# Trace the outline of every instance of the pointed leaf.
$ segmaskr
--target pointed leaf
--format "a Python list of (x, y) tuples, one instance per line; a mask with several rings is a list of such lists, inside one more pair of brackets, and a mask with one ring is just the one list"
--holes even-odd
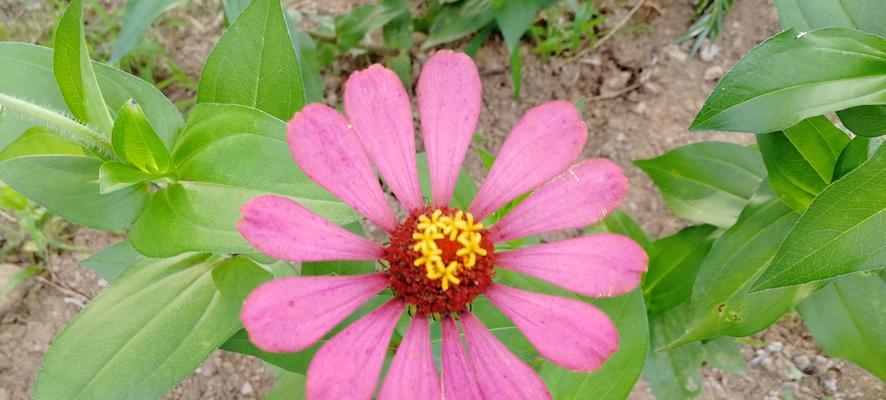
[(696, 342), (671, 350), (661, 350), (662, 346), (679, 336), (687, 321), (688, 305), (684, 303), (650, 319), (650, 329), (651, 333), (650, 350), (643, 373), (657, 399), (689, 399), (698, 396), (701, 392), (701, 383), (699, 374), (704, 354), (704, 349), (701, 343)]
[(139, 184), (146, 182), (155, 176), (135, 168), (127, 164), (115, 161), (110, 161), (102, 164), (99, 173), (100, 194), (107, 194)]
[(842, 124), (856, 135), (867, 137), (874, 137), (886, 135), (886, 106), (878, 105), (867, 105), (865, 106), (859, 106), (846, 109), (837, 112)]
[(687, 227), (674, 235), (654, 241), (647, 249), (650, 261), (648, 272), (643, 279), (642, 286), (650, 315), (655, 315), (686, 301), (690, 296), (697, 272), (708, 253), (714, 241), (713, 235), (717, 227), (709, 225)]
[(168, 10), (181, 3), (179, 0), (128, 0), (124, 11), (121, 30), (111, 51), (110, 62), (113, 64), (137, 48), (142, 44), (145, 35), (153, 22), (162, 14)]
[(122, 241), (104, 248), (100, 251), (92, 256), (80, 262), (80, 266), (92, 270), (108, 282), (113, 282), (129, 266), (138, 261), (146, 258), (136, 251), (128, 241)]
[(841, 27), (855, 29), (886, 36), (886, 27), (883, 23), (886, 18), (886, 9), (879, 0), (776, 0), (775, 3), (783, 29), (794, 28), (798, 31), (807, 31), (827, 27)]
[(114, 124), (112, 135), (112, 143), (116, 154), (121, 160), (133, 165), (140, 170), (153, 175), (161, 175), (170, 171), (173, 167), (172, 158), (165, 146), (139, 106), (135, 102), (129, 101), (121, 109)]

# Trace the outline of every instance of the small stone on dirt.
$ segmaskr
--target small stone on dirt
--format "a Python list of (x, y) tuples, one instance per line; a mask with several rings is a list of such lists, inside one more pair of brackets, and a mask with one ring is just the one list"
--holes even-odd
[(677, 46), (672, 44), (665, 47), (662, 51), (671, 59), (677, 61), (684, 62), (688, 60), (687, 54), (683, 51)]
[(783, 348), (783, 343), (779, 341), (776, 341), (771, 343), (767, 346), (767, 350), (771, 352), (780, 352)]
[(699, 53), (699, 57), (702, 61), (707, 62), (712, 62), (716, 57), (719, 52), (719, 47), (715, 44), (709, 44), (711, 45), (704, 46)]
[(618, 71), (607, 76), (600, 90), (600, 94), (606, 96), (617, 94), (621, 90), (627, 86), (627, 84), (631, 77), (631, 72), (627, 71)]
[(802, 370), (806, 370), (811, 364), (811, 362), (808, 356), (804, 355), (803, 355), (798, 356), (793, 358), (793, 362), (798, 369)]
[(254, 392), (254, 390), (252, 386), (249, 382), (245, 382), (242, 386), (240, 391), (241, 395), (246, 396), (252, 395)]
[(704, 71), (703, 78), (706, 81), (715, 81), (720, 79), (724, 75), (724, 71), (723, 67), (719, 66), (713, 66), (708, 68)]

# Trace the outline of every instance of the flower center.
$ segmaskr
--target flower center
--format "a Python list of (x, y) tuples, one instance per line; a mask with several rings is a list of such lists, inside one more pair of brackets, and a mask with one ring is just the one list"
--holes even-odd
[(472, 214), (458, 210), (430, 208), (409, 216), (391, 235), (391, 242), (386, 251), (390, 284), (395, 294), (416, 307), (420, 313), (441, 313), (458, 312), (477, 297), (491, 282), (493, 271), (493, 247), (484, 237), (485, 232), (481, 223), (475, 222)]

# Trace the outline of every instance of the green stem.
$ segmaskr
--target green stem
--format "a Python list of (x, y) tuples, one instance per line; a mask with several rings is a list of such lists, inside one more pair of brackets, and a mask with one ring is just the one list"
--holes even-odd
[(93, 151), (100, 157), (106, 160), (112, 160), (116, 159), (110, 143), (106, 137), (89, 127), (52, 110), (28, 102), (0, 92), (0, 112), (8, 110), (45, 126), (56, 129)]

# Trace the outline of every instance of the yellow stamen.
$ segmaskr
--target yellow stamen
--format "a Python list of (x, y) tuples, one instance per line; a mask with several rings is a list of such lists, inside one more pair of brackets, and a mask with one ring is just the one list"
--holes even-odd
[[(418, 222), (412, 238), (416, 240), (412, 249), (422, 255), (413, 262), (416, 267), (425, 266), (427, 278), (431, 280), (440, 279), (441, 288), (445, 291), (452, 285), (458, 285), (460, 281), (458, 275), (462, 268), (471, 268), (476, 265), (478, 256), (484, 256), (488, 253), (482, 246), (482, 236), (480, 232), (483, 228), (482, 223), (475, 223), (473, 215), (459, 210), (452, 216), (444, 215), (442, 210), (436, 209), (429, 215), (422, 215), (418, 217)], [(437, 244), (438, 240), (447, 240), (459, 243), (462, 247), (456, 250), (456, 255), (461, 261), (452, 261), (444, 265), (442, 257), (442, 251)]]

